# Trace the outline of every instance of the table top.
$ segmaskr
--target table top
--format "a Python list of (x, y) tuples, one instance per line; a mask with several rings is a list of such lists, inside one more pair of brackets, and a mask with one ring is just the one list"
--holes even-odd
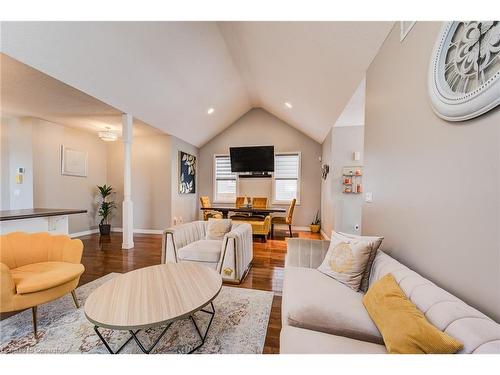
[(77, 209), (61, 209), (39, 208), (33, 208), (31, 209), (7, 210), (0, 211), (0, 221), (13, 220), (34, 218), (41, 217), (57, 216), (74, 214), (85, 213), (87, 212), (87, 210)]
[(184, 263), (169, 263), (142, 268), (118, 276), (99, 287), (87, 298), (84, 308), (85, 314), (88, 320), (99, 327), (122, 330), (131, 330), (147, 328), (162, 325), (188, 316), (204, 307), (214, 299), (220, 291), (222, 286), (222, 278), (216, 271), (206, 266), (188, 262)]
[(234, 207), (222, 206), (214, 206), (210, 207), (202, 207), (199, 209), (204, 210), (224, 211), (243, 212), (248, 212), (257, 213), (261, 212), (268, 213), (274, 212), (272, 213), (285, 213), (287, 209), (283, 208), (275, 208), (271, 207), (263, 208), (257, 208), (239, 207), (239, 208), (232, 206)]

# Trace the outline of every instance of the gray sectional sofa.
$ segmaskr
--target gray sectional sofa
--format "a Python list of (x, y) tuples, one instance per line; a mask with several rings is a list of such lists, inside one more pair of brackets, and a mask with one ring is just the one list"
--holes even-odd
[[(298, 239), (289, 239), (285, 267), (282, 303), (282, 328), (280, 338), (280, 352), (286, 354), (310, 353), (315, 354), (331, 353), (344, 354), (350, 353), (369, 354), (387, 353), (381, 335), (362, 304), (363, 293), (355, 291), (332, 278), (323, 274), (316, 270), (323, 260), (328, 250), (329, 241)], [(425, 315), (432, 324), (463, 343), (464, 347), (458, 354), (500, 353), (500, 325), (485, 315), (418, 274), (385, 253), (379, 250), (373, 263), (369, 281), (371, 285), (388, 273), (392, 273), (402, 289), (410, 299)]]

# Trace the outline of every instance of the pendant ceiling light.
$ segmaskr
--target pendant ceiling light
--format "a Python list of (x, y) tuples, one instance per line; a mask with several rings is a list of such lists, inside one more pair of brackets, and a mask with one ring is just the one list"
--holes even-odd
[(98, 135), (101, 140), (109, 142), (116, 141), (118, 137), (117, 134), (109, 130), (111, 129), (110, 127), (106, 127), (106, 130), (104, 131), (100, 131), (99, 130)]

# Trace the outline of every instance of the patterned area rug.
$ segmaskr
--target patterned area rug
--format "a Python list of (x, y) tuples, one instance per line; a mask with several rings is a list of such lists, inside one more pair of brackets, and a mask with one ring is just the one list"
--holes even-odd
[[(91, 292), (108, 280), (119, 274), (112, 273), (80, 287), (76, 291), (81, 307), (76, 309), (69, 294), (61, 298), (38, 307), (38, 339), (35, 339), (32, 330), (32, 320), (31, 309), (22, 312), (0, 322), (0, 353), (109, 353), (95, 333), (92, 324), (86, 319), (83, 309), (84, 302)], [(224, 286), (214, 302), (216, 313), (204, 345), (194, 353), (229, 353), (248, 354), (262, 353), (274, 293), (247, 289)], [(187, 318), (173, 324), (155, 348), (152, 353), (186, 353), (197, 345), (200, 341), (192, 322)], [(129, 333), (125, 331), (100, 330), (114, 351), (128, 339)], [(138, 336), (145, 346), (149, 347), (162, 331), (162, 327), (140, 331)], [(202, 333), (208, 323), (208, 314), (199, 311), (195, 316)], [(136, 343), (132, 339), (120, 353), (142, 353)]]

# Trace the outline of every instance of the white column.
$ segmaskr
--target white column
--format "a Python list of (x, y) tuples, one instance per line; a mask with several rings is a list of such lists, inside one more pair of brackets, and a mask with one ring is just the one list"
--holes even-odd
[(129, 114), (122, 114), (122, 135), (124, 146), (124, 200), (122, 206), (122, 219), (123, 221), (122, 226), (123, 232), (122, 249), (130, 249), (134, 247), (133, 236), (133, 203), (131, 199), (131, 151), (132, 141), (133, 117)]

